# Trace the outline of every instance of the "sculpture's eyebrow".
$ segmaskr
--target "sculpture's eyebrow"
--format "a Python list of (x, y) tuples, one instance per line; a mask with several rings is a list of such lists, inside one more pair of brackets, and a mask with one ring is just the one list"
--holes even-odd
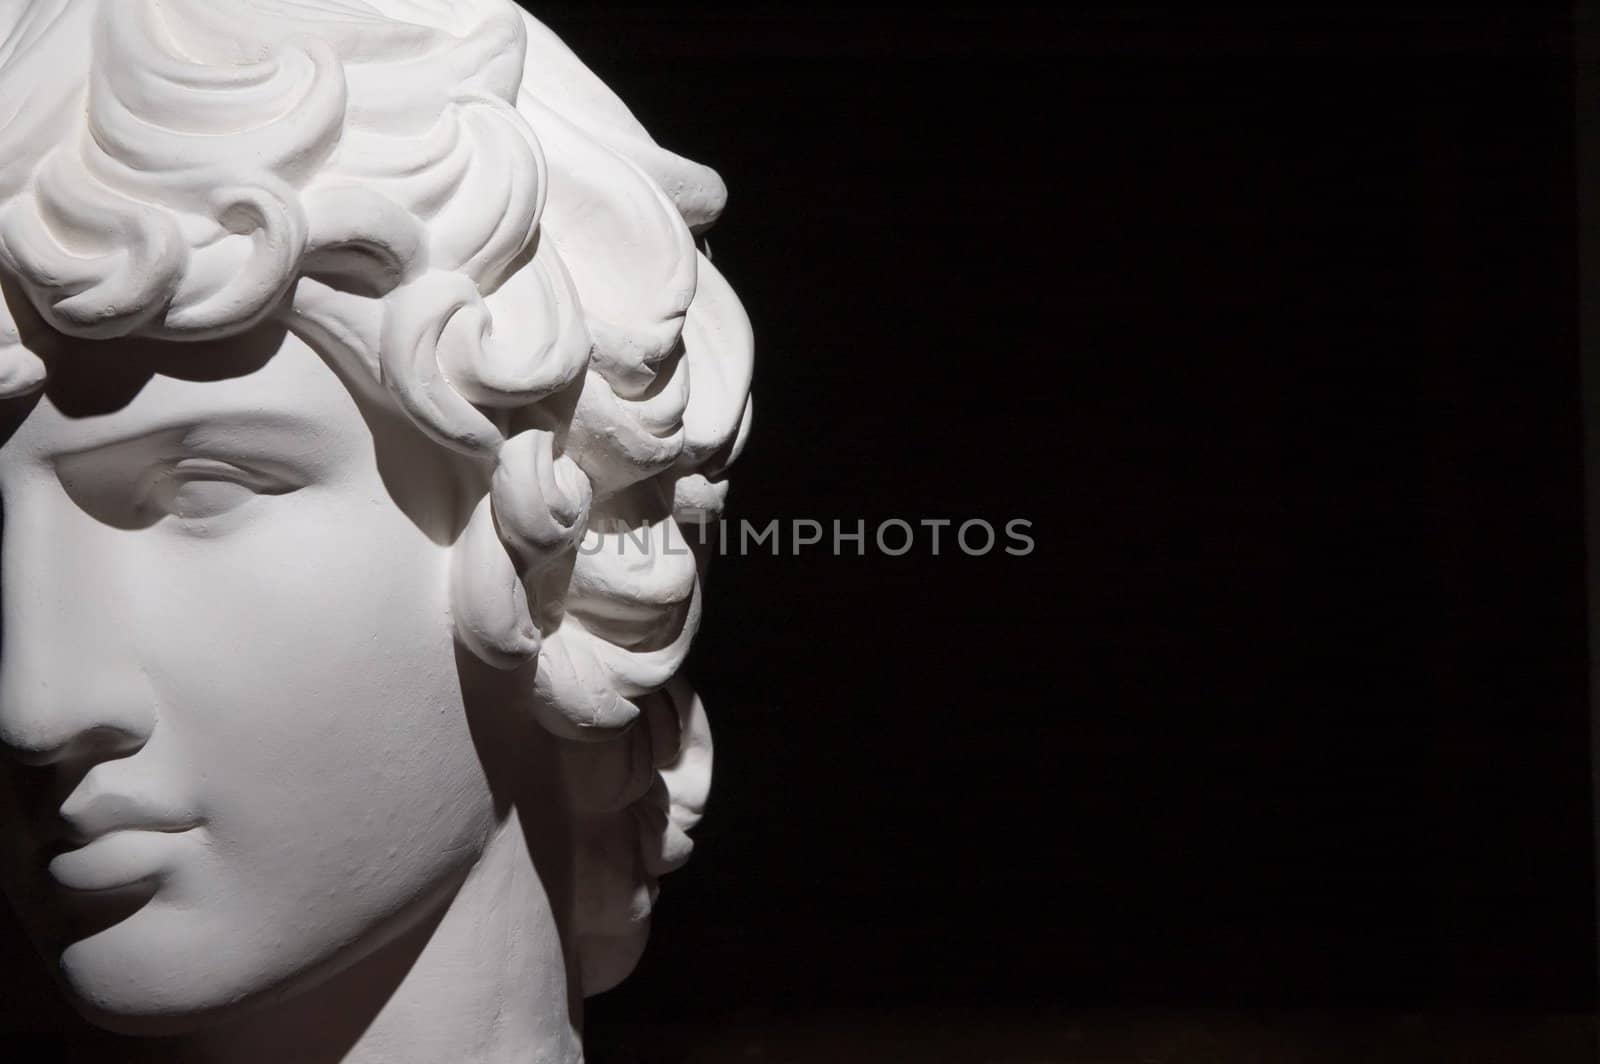
[(289, 412), (254, 410), (169, 417), (130, 429), (110, 426), (53, 450), (52, 459), (71, 460), (117, 451), (162, 448), (179, 452), (311, 464), (325, 458), (333, 445), (332, 434), (317, 422)]

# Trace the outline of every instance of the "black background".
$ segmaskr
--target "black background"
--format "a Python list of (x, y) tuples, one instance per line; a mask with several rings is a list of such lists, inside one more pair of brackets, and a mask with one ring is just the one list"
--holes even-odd
[(1587, 747), (1571, 29), (1561, 12), (1051, 13), (993, 8), (853, 12), (541, 11), (667, 146), (718, 167), (733, 193), (711, 247), (757, 323), (756, 430), (734, 478), (734, 519), (1032, 519), (1039, 548), (1030, 556), (913, 555), (734, 557), (717, 562), (695, 668), (720, 745), (714, 802), (689, 868), (666, 881), (652, 948), (634, 980), (590, 1006), (597, 1039), (633, 1023), (733, 1024), (851, 1010), (1123, 1007), (1573, 1011), (1590, 1006), (1595, 945)]
[[(1031, 519), (1038, 550), (1026, 557), (881, 553), (719, 558), (692, 670), (713, 715), (719, 772), (695, 860), (666, 881), (650, 951), (628, 984), (589, 1003), (595, 1062), (668, 1059), (703, 1033), (881, 1014), (1042, 1015), (1081, 1009), (1574, 1013), (1592, 1006), (1595, 938), (1587, 740), (1571, 28), (1560, 11), (1052, 12), (1008, 8), (712, 11), (672, 8), (536, 7), (667, 146), (719, 168), (733, 198), (710, 243), (758, 329), (755, 434), (732, 479), (734, 520)], [(13, 1029), (57, 1022), (48, 986), (8, 995)]]

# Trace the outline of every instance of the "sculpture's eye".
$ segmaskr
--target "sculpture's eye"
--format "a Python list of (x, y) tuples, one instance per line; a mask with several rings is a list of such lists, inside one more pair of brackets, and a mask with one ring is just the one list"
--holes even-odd
[(260, 495), (288, 493), (297, 486), (264, 473), (220, 460), (190, 457), (163, 464), (152, 470), (141, 491), (141, 504), (145, 507), (184, 520), (200, 520), (219, 516), (242, 507)]

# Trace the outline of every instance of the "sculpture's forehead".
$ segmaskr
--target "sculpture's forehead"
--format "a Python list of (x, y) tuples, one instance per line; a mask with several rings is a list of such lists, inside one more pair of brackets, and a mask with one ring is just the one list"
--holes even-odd
[(0, 460), (35, 458), (84, 451), (167, 430), (194, 430), (282, 438), (311, 448), (358, 443), (369, 435), (359, 407), (345, 385), (317, 353), (292, 333), (271, 331), (197, 344), (159, 344), (133, 340), (87, 343), (64, 339), (46, 358), (50, 373), (44, 393), (27, 401), (12, 401), (0, 427)]

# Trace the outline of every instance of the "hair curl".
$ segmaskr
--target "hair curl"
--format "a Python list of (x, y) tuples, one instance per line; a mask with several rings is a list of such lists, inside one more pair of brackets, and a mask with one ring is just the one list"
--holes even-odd
[[(642, 951), (657, 877), (684, 862), (709, 781), (711, 743), (701, 702), (676, 675), (698, 624), (703, 560), (689, 549), (682, 528), (721, 511), (729, 466), (750, 428), (751, 327), (734, 293), (696, 242), (721, 211), (726, 192), (716, 173), (657, 146), (623, 105), (553, 34), (506, 0), (29, 0), (0, 15), (0, 267), (49, 326), (72, 337), (198, 340), (239, 333), (272, 318), (306, 338), (391, 400), (436, 442), (481, 464), (490, 486), (454, 546), (453, 612), (461, 641), (486, 662), (509, 670), (531, 663), (540, 723), (562, 738), (578, 823), (574, 931), (586, 994), (620, 982)], [(42, 385), (46, 370), (0, 299), (0, 395), (23, 394)], [(647, 535), (653, 549), (628, 548), (617, 537)]]

